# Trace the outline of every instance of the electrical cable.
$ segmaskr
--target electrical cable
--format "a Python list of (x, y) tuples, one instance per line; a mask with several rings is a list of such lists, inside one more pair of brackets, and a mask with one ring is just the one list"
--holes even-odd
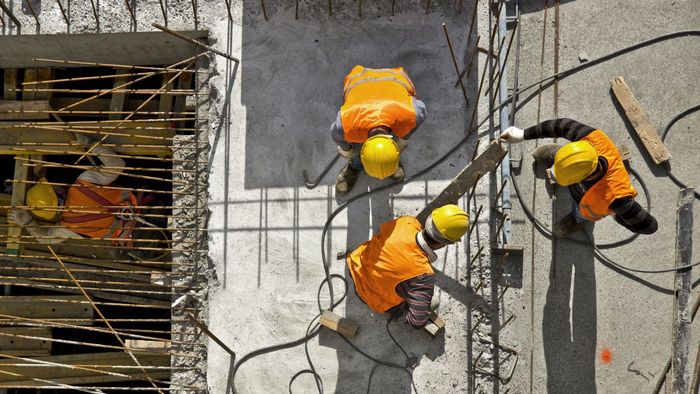
[[(319, 287), (318, 297), (319, 313), (308, 326), (306, 335), (300, 339), (256, 350), (242, 357), (234, 366), (231, 376), (231, 386), (235, 388), (235, 378), (237, 370), (247, 361), (255, 357), (276, 351), (295, 347), (304, 343), (307, 350), (307, 361), (311, 361), (308, 352), (308, 342), (320, 332), (320, 326), (313, 324), (315, 320), (320, 318), (322, 310), (320, 299), (320, 292), (324, 285), (328, 284), (330, 300), (329, 307), (331, 311), (343, 301), (347, 294), (347, 284), (342, 276), (335, 274), (331, 274), (326, 255), (325, 245), (326, 235), (335, 217), (354, 201), (399, 185), (403, 185), (409, 183), (432, 170), (442, 163), (468, 141), (472, 134), (488, 120), (488, 115), (477, 126), (467, 130), (466, 136), (459, 141), (447, 152), (427, 167), (410, 176), (398, 181), (389, 183), (351, 197), (339, 205), (329, 216), (323, 228), (321, 236), (321, 256), (324, 270), (325, 278)], [(538, 91), (548, 88), (554, 80), (560, 80), (582, 70), (604, 62), (626, 53), (670, 39), (692, 36), (700, 36), (700, 30), (690, 30), (666, 34), (632, 45), (564, 71), (551, 75), (513, 93), (514, 97), (542, 84), (533, 94), (525, 98), (517, 108), (511, 110), (516, 111), (536, 96)], [(691, 265), (665, 270), (641, 270), (625, 267), (604, 256), (598, 247), (594, 245), (596, 257), (625, 271), (648, 273), (659, 273), (676, 271), (700, 264), (700, 262)], [(381, 365), (406, 371), (411, 377), (413, 383), (412, 374), (409, 368), (377, 359), (366, 353), (346, 338), (338, 333), (341, 338), (356, 351), (365, 357)], [(289, 384), (289, 390), (291, 394), (291, 385), (296, 378), (305, 374), (312, 374), (316, 380), (317, 388), (322, 393), (322, 379), (311, 363), (309, 368), (298, 372), (293, 377)], [(342, 278), (346, 287), (342, 297), (335, 303), (332, 278)], [(546, 226), (540, 227), (541, 223), (533, 216), (528, 216), (540, 231), (551, 233)], [(511, 177), (516, 193), (523, 209), (531, 214), (521, 199), (516, 186), (515, 177)], [(512, 100), (513, 96), (493, 109), (494, 113), (498, 111)], [(498, 125), (489, 129), (488, 133), (499, 129)], [(636, 178), (643, 184), (641, 177)]]

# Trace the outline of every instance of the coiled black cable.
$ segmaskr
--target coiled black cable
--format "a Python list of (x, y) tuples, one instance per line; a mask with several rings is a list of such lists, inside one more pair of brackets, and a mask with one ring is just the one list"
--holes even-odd
[[(487, 117), (476, 126), (467, 131), (467, 135), (446, 153), (427, 167), (417, 173), (402, 180), (384, 185), (369, 191), (358, 194), (350, 198), (341, 204), (331, 214), (323, 227), (321, 241), (321, 254), (325, 276), (319, 288), (318, 304), (320, 310), (320, 291), (324, 285), (328, 284), (330, 298), (329, 309), (331, 310), (341, 303), (347, 293), (347, 289), (338, 302), (334, 301), (332, 278), (343, 278), (336, 274), (330, 274), (328, 262), (326, 258), (325, 243), (326, 235), (335, 217), (353, 202), (359, 199), (395, 186), (408, 183), (427, 173), (444, 161), (466, 143), (473, 133), (487, 121)], [(541, 91), (552, 85), (555, 80), (561, 80), (582, 70), (607, 61), (626, 53), (657, 43), (672, 39), (693, 36), (700, 36), (700, 30), (688, 30), (663, 35), (626, 47), (614, 52), (542, 79), (524, 88), (519, 89), (514, 93), (516, 100), (518, 95), (539, 86), (535, 92), (521, 101), (520, 105), (513, 109), (514, 113), (521, 108), (531, 100)], [(305, 344), (319, 333), (319, 324), (314, 325), (315, 320), (320, 318), (320, 312), (310, 323), (305, 336), (297, 340), (257, 350), (250, 353), (241, 358), (234, 366), (231, 377), (231, 386), (235, 389), (235, 375), (240, 366), (250, 359), (260, 355)], [(667, 270), (640, 270), (623, 266), (606, 257), (594, 243), (595, 255), (603, 261), (625, 271), (648, 273), (657, 273), (670, 272), (700, 264), (700, 262), (690, 265)], [(291, 394), (291, 385), (295, 379), (304, 374), (313, 374), (320, 394), (323, 392), (322, 379), (315, 369), (310, 359), (307, 347), (306, 351), (309, 368), (295, 374), (289, 384), (289, 390)], [(360, 354), (380, 365), (404, 370), (408, 372), (412, 379), (412, 374), (408, 368), (374, 358), (357, 347), (343, 336), (338, 334), (347, 343)], [(539, 230), (545, 232), (550, 231), (536, 219), (522, 201), (516, 187), (515, 177), (511, 178), (523, 210), (530, 213), (529, 219), (535, 223)], [(508, 104), (514, 98), (512, 96), (494, 109), (490, 116)], [(489, 133), (499, 129), (496, 125)], [(636, 177), (642, 183), (641, 177)]]

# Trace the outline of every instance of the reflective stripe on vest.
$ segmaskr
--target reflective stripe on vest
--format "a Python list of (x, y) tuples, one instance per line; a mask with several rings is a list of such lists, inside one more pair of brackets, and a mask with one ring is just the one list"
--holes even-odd
[(637, 193), (633, 186), (632, 186), (621, 156), (617, 148), (607, 135), (600, 130), (596, 130), (591, 133), (582, 139), (592, 144), (596, 150), (596, 153), (606, 159), (608, 163), (608, 169), (602, 179), (597, 182), (585, 192), (579, 204), (579, 210), (582, 216), (587, 219), (593, 221), (598, 221), (613, 213), (609, 207), (612, 202), (617, 199), (627, 197), (636, 197)]
[(395, 220), (385, 223), (380, 227), (380, 231), (370, 240), (362, 244), (345, 259), (354, 282), (357, 294), (372, 310), (382, 313), (400, 304), (405, 301), (396, 292), (396, 286), (403, 281), (425, 274), (433, 274), (433, 269), (427, 256), (417, 243), (416, 235), (423, 228), (415, 217), (401, 217)]
[[(68, 191), (65, 205), (68, 210), (63, 215), (61, 223), (74, 232), (93, 238), (102, 238), (107, 237), (112, 238), (119, 237), (122, 231), (122, 225), (114, 213), (121, 210), (117, 208), (106, 208), (110, 206), (121, 206), (128, 207), (136, 202), (135, 198), (131, 193), (116, 189), (105, 189), (97, 188), (90, 182), (79, 179)], [(82, 207), (73, 209), (70, 207)]]
[(416, 114), (413, 101), (415, 93), (415, 88), (411, 80), (401, 67), (393, 69), (373, 69), (356, 66), (346, 77), (344, 83), (344, 97), (345, 101), (341, 109), (341, 119), (345, 140), (350, 143), (362, 143), (367, 140), (369, 131), (375, 127), (382, 126), (390, 128), (393, 134), (399, 137), (404, 137), (416, 127)]

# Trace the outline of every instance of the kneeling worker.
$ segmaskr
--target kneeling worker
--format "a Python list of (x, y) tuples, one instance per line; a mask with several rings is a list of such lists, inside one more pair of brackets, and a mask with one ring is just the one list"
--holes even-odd
[(331, 127), (331, 136), (338, 146), (338, 153), (348, 161), (339, 174), (336, 181), (336, 193), (345, 194), (351, 190), (363, 168), (369, 176), (380, 179), (391, 176), (395, 181), (404, 178), (404, 171), (400, 163), (400, 152), (406, 148), (409, 136), (416, 130), (426, 117), (426, 108), (423, 102), (415, 98), (415, 87), (402, 67), (392, 68), (372, 69), (356, 65), (344, 79), (344, 103)]
[(379, 233), (347, 255), (346, 260), (355, 285), (356, 294), (374, 311), (379, 313), (394, 312), (398, 307), (403, 309), (407, 323), (416, 329), (421, 329), (428, 323), (431, 312), (431, 302), (434, 290), (435, 277), (431, 264), (438, 258), (434, 251), (459, 241), (469, 228), (469, 216), (456, 205), (445, 205), (434, 210), (426, 221), (425, 229), (415, 217), (404, 216), (382, 224)]
[[(99, 146), (93, 149), (104, 166), (113, 169), (108, 172), (97, 169), (83, 171), (72, 186), (67, 190), (47, 184), (45, 177), (27, 191), (26, 200), (28, 206), (32, 207), (31, 212), (24, 210), (15, 210), (10, 213), (8, 219), (18, 225), (25, 227), (29, 234), (37, 237), (37, 241), (48, 244), (58, 244), (70, 239), (91, 238), (107, 238), (112, 240), (113, 244), (122, 247), (127, 256), (138, 259), (129, 248), (133, 247), (132, 233), (137, 221), (146, 222), (136, 216), (134, 207), (140, 203), (137, 197), (129, 191), (116, 188), (105, 188), (101, 186), (111, 185), (121, 174), (125, 165), (124, 160), (116, 156), (115, 152), (107, 147)], [(61, 226), (40, 226), (37, 221), (46, 222), (59, 222)], [(81, 138), (79, 143), (88, 144), (87, 139)], [(65, 201), (60, 201), (59, 196), (65, 196)], [(120, 256), (117, 249), (113, 255)], [(56, 209), (63, 204), (65, 209)]]
[(602, 131), (570, 119), (552, 119), (523, 130), (511, 126), (501, 134), (500, 139), (510, 143), (517, 143), (528, 139), (561, 137), (573, 141), (561, 147), (551, 144), (540, 146), (534, 154), (536, 160), (542, 160), (554, 164), (548, 171), (548, 176), (562, 186), (567, 186), (578, 207), (556, 224), (553, 232), (556, 237), (563, 237), (581, 228), (584, 220), (597, 221), (611, 214), (617, 222), (632, 232), (643, 234), (650, 234), (656, 232), (658, 225), (656, 219), (635, 200), (637, 192), (631, 184), (620, 153), (609, 137)]

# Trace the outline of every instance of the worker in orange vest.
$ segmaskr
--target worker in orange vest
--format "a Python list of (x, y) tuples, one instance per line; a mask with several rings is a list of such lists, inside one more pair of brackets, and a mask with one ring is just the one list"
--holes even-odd
[(607, 135), (600, 130), (570, 119), (553, 119), (528, 128), (524, 130), (511, 126), (501, 134), (500, 139), (510, 143), (517, 143), (528, 139), (561, 137), (573, 141), (563, 146), (549, 144), (538, 147), (534, 154), (536, 160), (546, 161), (551, 167), (546, 174), (560, 186), (567, 186), (578, 207), (556, 224), (553, 232), (555, 236), (562, 237), (580, 229), (585, 221), (598, 221), (610, 215), (620, 224), (632, 232), (644, 234), (654, 233), (658, 227), (657, 220), (635, 200), (637, 192), (632, 185), (618, 149)]
[(432, 300), (434, 291), (435, 277), (431, 264), (437, 260), (436, 250), (459, 241), (469, 228), (469, 216), (457, 205), (450, 204), (434, 209), (423, 227), (415, 217), (404, 216), (382, 224), (378, 233), (346, 256), (346, 261), (355, 286), (356, 295), (372, 310), (379, 313), (393, 312), (403, 309), (406, 321), (414, 328), (419, 329), (425, 326), (436, 303)]
[[(37, 237), (37, 241), (48, 244), (58, 244), (70, 239), (79, 239), (83, 237), (111, 239), (116, 246), (132, 247), (131, 240), (132, 231), (139, 219), (134, 215), (135, 211), (133, 207), (140, 205), (137, 197), (129, 191), (107, 186), (114, 182), (122, 172), (125, 165), (124, 160), (116, 156), (115, 152), (107, 147), (99, 146), (93, 149), (105, 167), (109, 167), (108, 172), (99, 169), (87, 170), (81, 173), (74, 184), (68, 188), (67, 193), (60, 187), (52, 186), (45, 178), (41, 178), (35, 185), (28, 190), (26, 197), (26, 203), (30, 210), (13, 210), (9, 215), (9, 220), (25, 228), (30, 235)], [(37, 220), (43, 222), (60, 222), (62, 226), (40, 226)], [(77, 141), (84, 145), (89, 142), (84, 136)], [(60, 201), (60, 196), (66, 200)]]
[(380, 179), (391, 177), (396, 180), (402, 179), (405, 174), (400, 162), (400, 152), (406, 148), (410, 136), (426, 118), (426, 108), (423, 102), (415, 98), (415, 87), (402, 67), (374, 69), (356, 65), (344, 79), (344, 103), (331, 127), (332, 138), (337, 144), (337, 152), (348, 161), (339, 174), (336, 181), (336, 194), (345, 194), (351, 190), (362, 169), (370, 176)]

